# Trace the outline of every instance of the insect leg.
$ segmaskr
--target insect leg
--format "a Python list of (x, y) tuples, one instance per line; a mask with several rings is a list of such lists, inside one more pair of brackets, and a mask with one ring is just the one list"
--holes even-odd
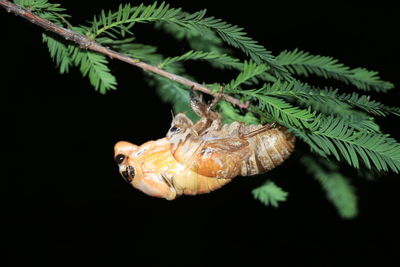
[(202, 95), (199, 94), (192, 90), (191, 90), (189, 95), (190, 99), (190, 104), (192, 109), (197, 115), (201, 117), (205, 117), (206, 111), (206, 106), (204, 102), (203, 101)]
[(221, 86), (220, 88), (220, 92), (218, 93), (217, 94), (217, 95), (210, 104), (207, 108), (207, 112), (210, 112), (212, 107), (216, 104), (223, 98), (224, 94), (223, 95), (224, 89), (225, 88)]
[[(192, 109), (196, 114), (202, 118), (205, 118), (209, 120), (215, 120), (220, 118), (218, 112), (215, 112), (211, 110), (211, 104), (210, 106), (205, 103), (202, 97), (202, 95), (198, 95), (192, 90), (190, 93), (190, 104)], [(213, 105), (216, 103), (212, 104)]]
[(164, 173), (160, 173), (160, 174), (162, 178), (167, 184), (169, 187), (174, 189), (175, 191), (175, 187), (173, 182), (171, 181), (172, 179), (173, 181), (173, 177), (171, 177), (171, 180), (170, 181), (169, 177), (167, 177)]
[(277, 125), (274, 123), (270, 124), (266, 124), (260, 128), (248, 133), (244, 134), (240, 133), (240, 138), (250, 138), (255, 136), (261, 133), (269, 130), (275, 127)]

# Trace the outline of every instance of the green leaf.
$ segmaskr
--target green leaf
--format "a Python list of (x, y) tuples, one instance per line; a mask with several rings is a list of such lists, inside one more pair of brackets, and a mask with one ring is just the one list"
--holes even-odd
[(164, 78), (156, 77), (157, 78), (153, 81), (149, 83), (157, 88), (157, 92), (163, 101), (170, 103), (173, 107), (174, 113), (184, 112), (192, 121), (197, 121), (198, 117), (193, 111), (190, 106), (190, 102), (189, 91), (184, 89), (180, 84), (176, 83)]
[(91, 84), (95, 87), (96, 90), (103, 94), (112, 89), (116, 89), (117, 82), (114, 76), (112, 75), (110, 70), (107, 65), (108, 62), (105, 56), (93, 52), (87, 51), (83, 51), (76, 47), (73, 47), (71, 53), (74, 60), (74, 65), (78, 66), (83, 76), (88, 76)]
[(63, 26), (65, 23), (65, 18), (71, 17), (63, 12), (67, 10), (65, 8), (61, 8), (59, 4), (54, 3), (50, 3), (46, 0), (14, 0), (14, 3), (20, 6), (33, 12), (37, 15), (44, 19), (50, 20), (52, 22), (58, 25)]
[(264, 205), (269, 206), (278, 207), (280, 202), (286, 201), (288, 195), (289, 194), (282, 189), (283, 188), (278, 187), (275, 183), (271, 181), (268, 181), (261, 186), (252, 190), (253, 197), (263, 203)]
[(66, 73), (68, 73), (70, 67), (73, 63), (73, 59), (71, 57), (70, 53), (69, 46), (45, 34), (42, 34), (43, 41), (47, 44), (50, 55), (52, 59), (56, 64), (61, 74)]
[(132, 34), (131, 29), (136, 23), (154, 22), (161, 21), (166, 21), (172, 23), (181, 23), (183, 16), (180, 12), (180, 9), (170, 8), (168, 4), (154, 2), (153, 4), (147, 6), (142, 4), (139, 6), (131, 6), (130, 4), (120, 5), (116, 12), (109, 12), (106, 14), (103, 10), (100, 15), (93, 18), (90, 34), (94, 38), (104, 34), (108, 35), (112, 37), (112, 33), (118, 33), (123, 37), (127, 34)]
[(246, 60), (243, 65), (243, 71), (234, 79), (229, 83), (228, 87), (231, 89), (235, 89), (241, 85), (242, 84), (252, 79), (256, 79), (256, 77), (260, 75), (266, 71), (267, 70), (267, 66), (263, 64), (259, 65), (251, 61), (247, 62)]
[(169, 57), (163, 60), (159, 65), (160, 68), (164, 68), (169, 65), (178, 62), (186, 61), (191, 60), (204, 60), (212, 62), (214, 66), (217, 66), (222, 68), (226, 67), (231, 68), (229, 67), (242, 68), (243, 64), (239, 62), (239, 60), (235, 58), (229, 56), (225, 54), (219, 54), (215, 52), (211, 52), (197, 51), (191, 50), (180, 56), (173, 57)]
[(117, 82), (107, 65), (107, 60), (105, 56), (94, 52), (80, 50), (76, 45), (72, 44), (67, 45), (56, 39), (45, 34), (43, 34), (43, 40), (47, 45), (52, 59), (56, 62), (61, 74), (67, 73), (72, 65), (79, 67), (83, 76), (88, 76), (91, 84), (98, 91), (103, 94), (112, 89), (116, 89)]
[(157, 52), (157, 47), (150, 45), (143, 44), (139, 43), (124, 43), (120, 44), (116, 44), (112, 45), (113, 48), (119, 52), (120, 52), (135, 59), (144, 60), (149, 63), (155, 65), (159, 64), (162, 60), (163, 56)]
[(332, 155), (338, 160), (342, 159), (355, 168), (359, 168), (360, 161), (369, 169), (375, 168), (379, 171), (386, 171), (391, 170), (397, 173), (400, 171), (400, 144), (388, 136), (380, 133), (375, 133), (363, 130), (357, 130), (350, 126), (347, 122), (342, 119), (334, 117), (319, 117), (319, 128), (311, 132), (307, 132), (296, 129), (294, 130), (300, 138), (310, 145), (313, 150), (323, 156)]
[(301, 101), (305, 101), (311, 104), (315, 103), (326, 106), (332, 106), (331, 111), (337, 109), (338, 113), (342, 110), (351, 107), (358, 108), (374, 115), (383, 116), (390, 114), (400, 116), (400, 108), (387, 106), (377, 101), (370, 99), (370, 97), (365, 95), (361, 95), (355, 92), (346, 94), (338, 94), (339, 89), (324, 88), (326, 89), (312, 88), (306, 84), (296, 83), (292, 86), (279, 86), (280, 82), (276, 82), (278, 86), (267, 87), (264, 95), (276, 96), (288, 98), (294, 98)]
[(196, 22), (192, 22), (192, 25), (200, 25), (211, 29), (215, 31), (224, 41), (230, 45), (243, 51), (245, 54), (250, 56), (252, 60), (259, 64), (265, 64), (270, 67), (274, 74), (279, 78), (289, 80), (292, 78), (289, 74), (280, 64), (276, 62), (275, 57), (266, 48), (261, 45), (256, 41), (247, 36), (247, 33), (243, 31), (243, 28), (225, 22), (220, 19), (213, 17), (208, 17), (200, 19)]
[(392, 83), (380, 80), (377, 72), (367, 70), (363, 68), (358, 68), (352, 69), (338, 62), (338, 60), (331, 57), (315, 55), (311, 55), (310, 53), (296, 49), (292, 51), (283, 51), (276, 57), (276, 61), (288, 70), (292, 74), (308, 76), (310, 74), (314, 74), (322, 77), (326, 79), (330, 78), (342, 81), (347, 84), (351, 84), (355, 86), (359, 89), (366, 90), (366, 91), (373, 90), (380, 92), (385, 92), (394, 87)]
[[(175, 38), (180, 42), (184, 40), (188, 43), (192, 50), (196, 51), (200, 51), (211, 52), (221, 55), (226, 54), (230, 54), (231, 50), (224, 46), (224, 42), (215, 32), (210, 29), (203, 27), (200, 33), (197, 28), (191, 28), (183, 27), (173, 23), (165, 23), (159, 22), (155, 24), (155, 28), (163, 30), (170, 35)], [(221, 66), (218, 62), (210, 61), (211, 64), (216, 67), (221, 68), (226, 65)], [(188, 15), (188, 13), (181, 11), (184, 15)], [(237, 68), (242, 69), (242, 65)], [(236, 67), (233, 64), (232, 67)]]
[(258, 107), (259, 111), (266, 113), (271, 116), (274, 120), (283, 125), (296, 128), (312, 128), (314, 124), (316, 118), (314, 113), (309, 110), (299, 108), (282, 99), (273, 96), (269, 96), (268, 93), (271, 90), (276, 90), (275, 87), (283, 88), (288, 87), (293, 87), (295, 83), (282, 83), (278, 81), (272, 85), (264, 85), (262, 88), (254, 90), (233, 90), (232, 92), (250, 97), (250, 100), (254, 100), (258, 101)]
[[(345, 219), (351, 219), (357, 216), (358, 213), (357, 198), (355, 190), (348, 181), (349, 179), (337, 171), (341, 168), (335, 163), (326, 161), (321, 159), (318, 161), (313, 158), (309, 156), (303, 156), (300, 161), (305, 167), (312, 176), (319, 182), (326, 193), (327, 198), (331, 201), (336, 208), (340, 216)], [(330, 170), (326, 168), (327, 165), (330, 166)]]
[(258, 124), (260, 123), (258, 119), (250, 112), (247, 112), (243, 115), (239, 114), (238, 110), (233, 107), (230, 103), (223, 101), (222, 101), (218, 103), (220, 113), (222, 114), (223, 119), (225, 123), (231, 123), (236, 121), (243, 122), (246, 124)]
[(267, 96), (260, 96), (259, 99), (261, 100), (259, 104), (260, 108), (268, 112), (274, 118), (278, 121), (286, 125), (290, 125), (299, 128), (310, 128), (312, 124), (315, 119), (315, 115), (308, 110), (298, 108), (281, 99), (273, 97)]
[(170, 8), (168, 4), (155, 2), (151, 5), (143, 5), (131, 7), (128, 3), (124, 6), (120, 6), (117, 12), (111, 12), (107, 15), (103, 12), (98, 16), (94, 17), (89, 35), (96, 38), (104, 33), (114, 38), (111, 31), (117, 32), (122, 36), (127, 33), (131, 34), (130, 29), (137, 23), (144, 23), (148, 22), (159, 23), (169, 23), (188, 31), (196, 31), (209, 37), (210, 30), (216, 32), (220, 38), (230, 45), (241, 50), (248, 55), (258, 64), (265, 64), (270, 67), (272, 72), (280, 78), (291, 79), (290, 74), (279, 64), (275, 60), (274, 56), (259, 43), (251, 39), (240, 27), (225, 22), (220, 19), (212, 17), (205, 17), (205, 9), (191, 14), (180, 11), (182, 9)]

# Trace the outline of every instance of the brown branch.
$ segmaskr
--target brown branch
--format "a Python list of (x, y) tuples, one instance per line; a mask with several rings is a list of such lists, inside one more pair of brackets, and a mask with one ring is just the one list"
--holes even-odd
[(32, 23), (37, 25), (47, 30), (55, 33), (74, 43), (78, 44), (81, 49), (85, 49), (97, 52), (109, 56), (110, 58), (119, 60), (138, 67), (142, 69), (159, 75), (188, 86), (192, 89), (217, 97), (222, 97), (227, 101), (241, 108), (248, 109), (249, 103), (247, 102), (243, 103), (239, 100), (227, 94), (213, 92), (208, 88), (196, 82), (190, 80), (183, 77), (166, 71), (160, 68), (132, 58), (110, 49), (100, 45), (86, 36), (75, 32), (57, 25), (34, 14), (28, 10), (20, 7), (17, 5), (5, 0), (0, 0), (0, 6), (4, 7), (7, 11), (26, 19)]

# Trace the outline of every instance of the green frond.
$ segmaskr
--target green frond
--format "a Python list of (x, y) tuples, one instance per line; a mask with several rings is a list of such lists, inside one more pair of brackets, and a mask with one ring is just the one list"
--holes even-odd
[(315, 177), (321, 184), (327, 195), (327, 198), (334, 204), (337, 209), (340, 216), (345, 219), (352, 219), (358, 215), (357, 196), (354, 189), (348, 181), (347, 177), (346, 177), (339, 173), (329, 173), (324, 175), (323, 173), (315, 174)]
[(394, 84), (386, 81), (381, 80), (379, 76), (379, 73), (375, 71), (370, 71), (364, 68), (354, 68), (356, 69), (351, 69), (349, 75), (348, 73), (349, 82), (354, 85), (358, 88), (366, 91), (373, 90), (379, 92), (386, 92), (389, 90), (394, 88)]
[(91, 84), (98, 91), (103, 94), (112, 89), (116, 89), (117, 82), (114, 76), (112, 75), (110, 70), (107, 65), (108, 62), (105, 56), (93, 52), (87, 51), (83, 51), (76, 47), (73, 47), (71, 52), (73, 60), (75, 65), (78, 66), (83, 76), (88, 76)]
[[(349, 179), (338, 172), (339, 168), (337, 165), (334, 169), (336, 170), (330, 170), (325, 167), (326, 164), (322, 164), (309, 156), (303, 156), (300, 160), (305, 167), (308, 171), (321, 185), (325, 192), (327, 197), (333, 204), (336, 208), (340, 216), (345, 219), (351, 219), (357, 216), (358, 212), (357, 197), (354, 189), (349, 182)], [(336, 163), (331, 162), (324, 161), (330, 165), (334, 164)]]
[(69, 71), (69, 67), (73, 64), (73, 61), (70, 54), (70, 47), (65, 44), (45, 34), (42, 34), (42, 36), (43, 42), (47, 44), (50, 55), (52, 59), (56, 64), (61, 74), (70, 72)]
[(295, 106), (294, 106), (283, 100), (278, 98), (267, 96), (260, 96), (259, 98), (260, 100), (259, 107), (270, 114), (278, 121), (288, 125), (294, 126), (298, 128), (309, 128), (311, 124), (315, 119), (315, 115), (310, 111), (305, 109), (301, 109)]
[(21, 7), (28, 9), (32, 11), (43, 11), (47, 12), (51, 11), (56, 12), (61, 12), (67, 10), (65, 9), (60, 7), (60, 4), (50, 3), (46, 0), (14, 0), (13, 2)]
[(81, 50), (73, 44), (68, 45), (43, 33), (43, 41), (47, 44), (49, 51), (51, 57), (58, 67), (61, 74), (68, 72), (71, 66), (75, 66), (79, 67), (83, 77), (88, 75), (91, 85), (98, 91), (103, 94), (112, 89), (116, 89), (117, 82), (107, 65), (107, 60), (105, 56), (93, 52)]
[(355, 168), (359, 168), (361, 162), (369, 169), (375, 168), (379, 171), (386, 171), (391, 170), (397, 173), (400, 171), (400, 144), (393, 139), (380, 133), (375, 133), (368, 131), (357, 131), (341, 118), (329, 117), (322, 117), (318, 118), (319, 128), (311, 132), (302, 132), (297, 129), (295, 131), (299, 137), (311, 146), (312, 150), (323, 156), (333, 155), (338, 161), (342, 159)]
[(289, 73), (279, 64), (275, 60), (271, 53), (265, 49), (262, 45), (248, 37), (241, 27), (224, 22), (220, 19), (212, 17), (205, 17), (205, 9), (191, 14), (182, 12), (180, 8), (170, 8), (168, 4), (155, 2), (151, 5), (132, 6), (128, 4), (119, 7), (118, 12), (109, 12), (106, 14), (103, 10), (100, 15), (94, 17), (89, 35), (95, 38), (103, 34), (107, 34), (112, 38), (116, 38), (116, 34), (123, 36), (127, 33), (131, 34), (130, 29), (137, 23), (144, 23), (148, 22), (161, 23), (169, 23), (182, 28), (188, 31), (196, 31), (200, 33), (205, 32), (207, 36), (210, 36), (209, 31), (211, 30), (217, 33), (220, 38), (230, 45), (241, 50), (252, 58), (257, 64), (265, 64), (269, 66), (274, 74), (281, 78), (290, 79)]
[[(161, 29), (179, 41), (186, 40), (192, 50), (196, 51), (200, 51), (211, 52), (221, 55), (227, 54), (231, 54), (231, 50), (224, 46), (224, 42), (215, 32), (210, 29), (206, 28), (202, 28), (201, 32), (193, 28), (184, 28), (181, 26), (171, 23), (161, 23), (159, 22), (154, 24), (157, 29)], [(232, 64), (225, 64), (221, 65), (220, 63), (213, 61), (208, 62), (213, 66), (219, 68), (224, 68), (227, 66), (240, 69), (241, 70), (243, 64), (237, 66)], [(182, 11), (183, 14), (189, 14)]]
[(181, 112), (185, 113), (191, 120), (195, 121), (199, 118), (193, 111), (190, 106), (189, 90), (184, 89), (181, 85), (164, 78), (158, 77), (154, 77), (153, 76), (154, 80), (149, 81), (150, 85), (156, 88), (158, 94), (163, 101), (171, 104), (173, 108), (174, 114)]
[(263, 203), (264, 205), (269, 206), (278, 207), (280, 202), (286, 201), (288, 195), (289, 194), (282, 189), (283, 188), (278, 187), (275, 183), (271, 181), (267, 181), (261, 186), (252, 190), (253, 197)]
[(355, 92), (347, 94), (339, 94), (338, 89), (324, 88), (326, 89), (312, 88), (306, 84), (295, 83), (294, 86), (280, 86), (280, 82), (278, 81), (276, 86), (269, 87), (263, 94), (267, 95), (294, 98), (301, 101), (307, 101), (317, 103), (321, 105), (330, 106), (338, 110), (338, 114), (342, 110), (344, 111), (350, 107), (358, 108), (373, 115), (384, 116), (392, 114), (400, 116), (400, 108), (387, 106), (375, 100), (371, 100), (369, 96), (359, 94)]
[[(174, 24), (169, 24), (163, 23), (163, 28), (170, 34), (174, 37), (176, 37), (180, 42), (184, 37), (193, 51), (201, 51), (210, 53), (211, 57), (206, 59), (211, 66), (216, 68), (223, 69), (237, 69), (241, 71), (243, 68), (243, 64), (240, 60), (228, 55), (231, 51), (224, 46), (223, 41), (211, 30), (207, 31), (203, 28), (201, 35), (197, 30), (181, 29), (183, 28)], [(219, 55), (218, 57), (212, 58), (213, 55)]]
[(255, 63), (251, 61), (245, 61), (243, 65), (243, 71), (234, 79), (229, 83), (228, 88), (233, 89), (237, 88), (238, 87), (242, 84), (252, 79), (256, 79), (256, 77), (265, 72), (268, 68), (266, 65), (262, 64), (260, 65)]
[(225, 123), (231, 123), (236, 121), (243, 122), (246, 124), (259, 124), (259, 120), (250, 112), (247, 112), (243, 115), (239, 114), (238, 110), (237, 110), (229, 103), (225, 101), (220, 101), (218, 104), (219, 110), (222, 115), (223, 119)]
[(121, 39), (112, 39), (108, 37), (98, 37), (96, 40), (99, 44), (107, 46), (116, 46), (120, 45), (133, 44), (136, 38), (132, 37), (125, 38)]
[(301, 98), (297, 98), (297, 102), (300, 106), (309, 107), (315, 112), (326, 115), (331, 115), (344, 120), (349, 124), (356, 130), (362, 131), (366, 131), (380, 133), (380, 128), (373, 117), (361, 111), (355, 110), (349, 105), (343, 102), (329, 101), (323, 100), (319, 101), (314, 99)]
[(112, 45), (113, 49), (121, 53), (131, 57), (135, 59), (144, 60), (149, 63), (155, 65), (159, 64), (163, 60), (163, 56), (157, 52), (157, 47), (150, 45), (143, 44), (139, 43), (124, 43), (120, 44), (116, 44)]
[[(130, 6), (130, 4), (120, 5), (116, 12), (109, 11), (107, 14), (103, 10), (100, 15), (93, 18), (91, 31), (91, 35), (95, 38), (100, 35), (105, 34), (115, 38), (115, 34), (120, 34), (123, 38), (127, 33), (132, 34), (130, 30), (136, 23), (155, 22), (164, 21), (172, 23), (180, 23), (189, 17), (184, 18), (184, 16), (180, 13), (181, 9), (171, 8), (163, 2), (159, 4), (155, 2), (151, 5)], [(194, 19), (196, 17), (190, 16), (191, 17)]]
[(247, 36), (247, 33), (243, 31), (243, 28), (225, 22), (220, 19), (213, 17), (206, 17), (196, 22), (192, 22), (192, 25), (200, 25), (209, 28), (213, 30), (228, 44), (243, 51), (245, 54), (250, 56), (252, 60), (259, 64), (265, 64), (270, 67), (272, 72), (278, 77), (286, 80), (290, 80), (291, 78), (290, 74), (278, 63), (276, 61), (274, 56), (265, 47), (261, 45), (256, 41)]
[(35, 13), (42, 18), (45, 19), (49, 20), (59, 25), (63, 25), (64, 23), (63, 19), (64, 19), (71, 16), (64, 13), (67, 9), (60, 7), (62, 5), (54, 3), (49, 3), (48, 0), (14, 0), (14, 3)]
[(164, 60), (158, 65), (160, 68), (164, 68), (168, 65), (178, 62), (186, 61), (191, 60), (205, 60), (213, 62), (214, 65), (217, 65), (223, 68), (226, 67), (231, 67), (240, 68), (244, 65), (237, 59), (232, 57), (225, 54), (219, 54), (215, 52), (211, 52), (197, 51), (191, 50), (180, 56), (173, 57), (169, 57)]
[(236, 93), (244, 95), (249, 97), (250, 100), (254, 100), (258, 102), (258, 109), (263, 112), (269, 114), (274, 120), (283, 125), (296, 128), (312, 128), (314, 124), (313, 123), (316, 118), (315, 114), (309, 110), (300, 108), (291, 104), (284, 100), (277, 97), (265, 95), (264, 92), (268, 92), (270, 90), (275, 90), (274, 87), (278, 87), (282, 88), (294, 86), (294, 83), (284, 83), (278, 82), (271, 85), (265, 85), (261, 88), (256, 90), (238, 90), (232, 91)]
[(357, 112), (350, 113), (350, 111), (347, 115), (342, 117), (351, 127), (358, 131), (362, 131), (374, 133), (381, 133), (380, 126), (376, 123), (374, 118), (369, 116), (365, 116), (365, 114), (361, 113), (355, 113)]
[(344, 94), (335, 96), (339, 99), (339, 100), (345, 102), (354, 107), (356, 107), (374, 115), (385, 116), (389, 114), (393, 114), (399, 116), (400, 116), (400, 108), (387, 106), (377, 101), (373, 100), (371, 100), (369, 96), (361, 95), (360, 95), (355, 92), (354, 92), (350, 94)]
[(338, 60), (331, 57), (315, 55), (296, 49), (292, 51), (283, 51), (276, 57), (276, 61), (288, 70), (292, 74), (308, 76), (308, 75), (313, 74), (327, 79), (329, 78), (341, 81), (347, 84), (351, 84), (362, 90), (374, 90), (380, 92), (385, 92), (394, 87), (392, 83), (380, 80), (377, 72), (371, 71), (361, 68), (350, 69), (350, 68), (338, 62)]

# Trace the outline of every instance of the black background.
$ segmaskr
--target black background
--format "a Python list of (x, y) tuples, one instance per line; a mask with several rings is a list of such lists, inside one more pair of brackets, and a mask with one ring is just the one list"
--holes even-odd
[[(60, 76), (41, 41), (41, 29), (0, 9), (1, 29), (1, 73), (2, 131), (5, 148), (1, 192), (5, 198), (2, 219), (5, 238), (1, 238), (9, 266), (31, 266), (35, 263), (45, 266), (154, 266), (225, 266), (237, 264), (248, 266), (292, 263), (301, 266), (343, 266), (349, 263), (355, 265), (369, 263), (381, 266), (396, 266), (397, 261), (399, 233), (398, 204), (399, 176), (390, 174), (373, 182), (355, 177), (352, 183), (358, 188), (360, 213), (358, 218), (348, 221), (340, 219), (332, 205), (327, 201), (317, 182), (307, 175), (298, 163), (296, 154), (283, 165), (265, 176), (235, 179), (232, 183), (213, 193), (194, 197), (184, 196), (171, 202), (149, 197), (132, 188), (122, 180), (113, 161), (113, 145), (120, 140), (128, 140), (137, 144), (163, 137), (168, 129), (171, 117), (170, 106), (161, 102), (154, 91), (144, 83), (142, 71), (121, 62), (112, 61), (110, 65), (119, 82), (118, 90), (101, 95), (92, 89), (87, 79), (81, 77), (78, 70), (72, 69), (70, 74)], [(381, 7), (335, 6), (331, 3), (317, 6), (292, 6), (286, 3), (276, 6), (262, 7), (261, 2), (238, 2), (217, 6), (218, 1), (170, 1), (173, 6), (181, 6), (190, 13), (206, 7), (209, 14), (244, 27), (251, 37), (264, 45), (275, 54), (282, 50), (298, 48), (317, 54), (333, 56), (353, 67), (361, 66), (379, 71), (382, 77), (399, 87), (398, 68), (399, 57), (398, 24), (398, 7)], [(264, 206), (252, 198), (250, 190), (265, 180), (267, 175), (289, 192), (289, 199), (278, 209)], [(117, 4), (112, 1), (63, 1), (62, 5), (68, 9), (74, 24), (83, 23), (103, 9), (116, 8)], [(137, 38), (144, 43), (162, 45), (162, 51), (170, 56), (186, 52), (187, 44), (179, 43), (146, 25), (137, 25)], [(211, 70), (202, 64), (188, 65), (199, 82), (227, 80), (232, 77)], [(378, 119), (385, 130), (399, 140), (398, 119), (394, 117)], [(395, 89), (385, 95), (371, 94), (390, 105), (398, 105), (399, 92)]]

